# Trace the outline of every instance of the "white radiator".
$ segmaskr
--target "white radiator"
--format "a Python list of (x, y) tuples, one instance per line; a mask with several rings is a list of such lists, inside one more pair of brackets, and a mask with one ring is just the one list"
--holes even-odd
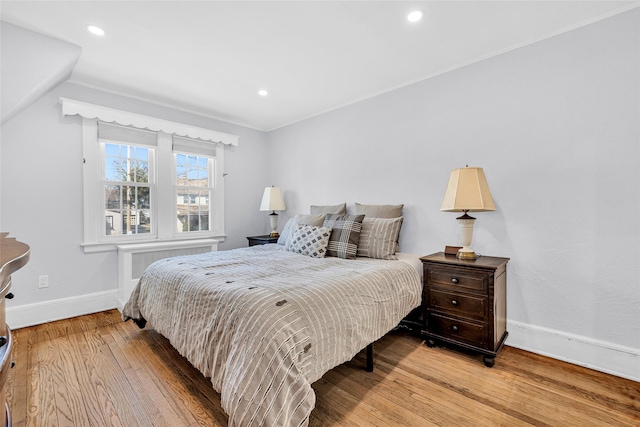
[(118, 308), (121, 312), (124, 305), (128, 300), (134, 288), (145, 269), (154, 262), (164, 258), (187, 255), (198, 254), (217, 250), (218, 240), (212, 239), (203, 239), (201, 240), (175, 241), (170, 242), (118, 245)]

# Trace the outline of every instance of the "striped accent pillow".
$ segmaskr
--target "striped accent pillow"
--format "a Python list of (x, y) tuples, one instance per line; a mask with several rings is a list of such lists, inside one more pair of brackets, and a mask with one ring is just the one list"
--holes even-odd
[(327, 252), (327, 246), (332, 230), (330, 227), (323, 227), (304, 225), (299, 225), (293, 233), (291, 238), (290, 247), (286, 250), (315, 258), (324, 258)]
[(327, 256), (331, 256), (346, 259), (355, 259), (357, 254), (357, 248), (362, 227), (362, 221), (366, 215), (348, 215), (326, 214), (323, 226), (332, 228), (332, 231), (327, 248)]
[(399, 234), (403, 220), (403, 216), (398, 218), (365, 218), (362, 224), (362, 229), (357, 249), (357, 256), (379, 259), (395, 260)]

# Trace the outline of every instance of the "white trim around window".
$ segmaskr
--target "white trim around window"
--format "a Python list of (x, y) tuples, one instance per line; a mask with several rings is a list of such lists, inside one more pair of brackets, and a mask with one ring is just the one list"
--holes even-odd
[[(156, 131), (157, 138), (156, 145), (153, 149), (154, 155), (152, 172), (154, 176), (149, 178), (155, 183), (152, 193), (153, 200), (151, 212), (154, 223), (150, 234), (106, 236), (104, 232), (105, 223), (104, 157), (101, 151), (101, 144), (98, 137), (98, 119), (83, 117), (83, 152), (84, 158), (83, 173), (84, 240), (81, 245), (86, 253), (109, 251), (116, 251), (118, 245), (129, 243), (146, 243), (215, 238), (223, 242), (225, 238), (224, 201), (224, 147), (222, 142), (204, 142), (200, 140), (192, 140), (195, 154), (201, 153), (203, 143), (216, 155), (210, 159), (213, 184), (211, 198), (209, 231), (187, 232), (178, 233), (176, 229), (176, 178), (173, 141), (173, 135), (162, 131)], [(189, 139), (180, 138), (180, 151), (189, 151)]]

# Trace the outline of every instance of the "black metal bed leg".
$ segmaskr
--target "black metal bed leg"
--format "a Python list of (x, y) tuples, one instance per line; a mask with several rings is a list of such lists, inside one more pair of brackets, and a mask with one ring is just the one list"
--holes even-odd
[(146, 325), (147, 321), (143, 318), (142, 317), (139, 319), (131, 319), (138, 327), (139, 329), (143, 329)]
[(366, 363), (365, 370), (368, 372), (373, 372), (373, 343), (370, 343), (366, 348)]

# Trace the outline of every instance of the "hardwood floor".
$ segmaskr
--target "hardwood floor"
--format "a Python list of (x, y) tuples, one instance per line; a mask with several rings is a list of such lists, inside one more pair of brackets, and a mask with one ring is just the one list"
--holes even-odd
[[(328, 373), (313, 385), (318, 398), (310, 420), (310, 426), (578, 426), (640, 426), (640, 384), (508, 347), (501, 351), (493, 368), (486, 368), (479, 356), (441, 348), (429, 348), (419, 339), (400, 333), (390, 333), (375, 344), (375, 372), (364, 372), (364, 352)], [(151, 329), (139, 330), (132, 322), (121, 322), (119, 311), (106, 312), (15, 330), (14, 367), (11, 371), (7, 388), (14, 426), (227, 426), (227, 418), (220, 404), (220, 398), (206, 379), (171, 347), (166, 339)]]

